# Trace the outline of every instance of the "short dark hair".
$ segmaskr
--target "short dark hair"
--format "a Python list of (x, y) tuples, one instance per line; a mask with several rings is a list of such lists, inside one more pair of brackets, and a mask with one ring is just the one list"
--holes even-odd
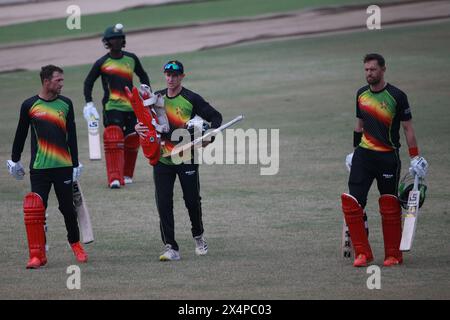
[(386, 66), (385, 65), (385, 60), (383, 56), (379, 54), (375, 53), (368, 53), (370, 54), (366, 54), (363, 61), (365, 63), (369, 61), (375, 60), (377, 61), (379, 66), (382, 67)]
[(53, 74), (55, 71), (61, 73), (63, 73), (63, 69), (57, 66), (53, 65), (48, 65), (41, 67), (40, 75), (41, 83), (45, 82), (44, 81), (44, 79), (52, 79), (53, 75)]

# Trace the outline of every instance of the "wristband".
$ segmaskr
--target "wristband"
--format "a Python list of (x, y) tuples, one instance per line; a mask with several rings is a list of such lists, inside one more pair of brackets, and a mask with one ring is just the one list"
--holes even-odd
[(419, 155), (419, 152), (418, 147), (410, 147), (409, 150), (409, 154), (411, 158), (415, 158), (414, 157)]

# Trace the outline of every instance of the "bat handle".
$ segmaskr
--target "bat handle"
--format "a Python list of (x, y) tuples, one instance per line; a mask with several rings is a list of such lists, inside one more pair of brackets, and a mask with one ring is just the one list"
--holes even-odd
[(416, 173), (414, 176), (414, 183), (413, 190), (418, 190), (419, 184), (419, 177)]

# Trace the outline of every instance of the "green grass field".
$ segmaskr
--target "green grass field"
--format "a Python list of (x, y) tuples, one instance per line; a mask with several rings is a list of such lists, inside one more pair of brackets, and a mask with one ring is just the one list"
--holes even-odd
[[(41, 270), (26, 271), (27, 249), (21, 208), (23, 196), (29, 191), (28, 173), (24, 181), (13, 181), (5, 169), (0, 171), (0, 237), (2, 257), (0, 264), (0, 299), (450, 299), (449, 280), (450, 265), (449, 244), (450, 157), (448, 95), (449, 70), (448, 61), (450, 22), (310, 38), (259, 43), (177, 55), (187, 70), (185, 86), (199, 92), (223, 113), (225, 120), (242, 113), (247, 117), (239, 126), (243, 128), (280, 128), (280, 172), (275, 176), (260, 176), (258, 165), (218, 165), (201, 167), (204, 224), (210, 249), (209, 255), (200, 258), (195, 256), (189, 221), (177, 184), (175, 206), (176, 234), (183, 260), (175, 263), (160, 263), (157, 258), (162, 248), (155, 204), (151, 170), (140, 153), (135, 184), (119, 190), (109, 190), (106, 186), (105, 163), (88, 161), (86, 125), (82, 117), (82, 83), (90, 66), (65, 68), (65, 93), (76, 105), (80, 158), (85, 167), (81, 182), (91, 212), (96, 238), (95, 243), (86, 246), (91, 261), (81, 267), (81, 290), (68, 290), (66, 268), (76, 262), (66, 242), (63, 221), (53, 191), (49, 200), (49, 264)], [(405, 256), (403, 267), (381, 268), (381, 290), (370, 290), (365, 286), (369, 275), (364, 268), (356, 269), (339, 257), (342, 220), (339, 198), (341, 193), (346, 191), (347, 175), (344, 164), (345, 155), (351, 151), (355, 92), (364, 82), (362, 60), (364, 54), (373, 51), (383, 53), (387, 59), (387, 80), (407, 92), (412, 107), (415, 127), (421, 150), (430, 164), (428, 197), (422, 211), (413, 250)], [(0, 74), (2, 105), (2, 124), (0, 128), (0, 154), (2, 163), (9, 159), (20, 103), (40, 87), (37, 72)], [(383, 248), (376, 189), (373, 185), (367, 208), (371, 230), (370, 237), (376, 265), (383, 265)], [(160, 66), (171, 57), (163, 56), (142, 59), (157, 88), (164, 86)], [(404, 172), (408, 164), (406, 147), (401, 150)], [(27, 145), (22, 162), (28, 166), (29, 149)], [(98, 81), (95, 88), (97, 105), (101, 95)]]
[[(195, 23), (225, 20), (256, 16), (264, 14), (285, 13), (291, 11), (330, 5), (361, 4), (361, 1), (351, 0), (263, 0), (213, 0), (209, 1), (199, 1), (198, 3), (174, 4), (156, 6), (142, 7), (111, 13), (106, 13), (86, 15), (81, 10), (81, 29), (68, 30), (66, 26), (66, 18), (24, 23), (0, 27), (0, 45), (4, 45), (31, 41), (38, 42), (45, 40), (84, 37), (102, 34), (106, 27), (118, 22), (123, 23), (127, 31), (149, 28), (158, 28), (172, 26), (177, 26)], [(381, 0), (377, 3), (393, 2), (391, 0)]]

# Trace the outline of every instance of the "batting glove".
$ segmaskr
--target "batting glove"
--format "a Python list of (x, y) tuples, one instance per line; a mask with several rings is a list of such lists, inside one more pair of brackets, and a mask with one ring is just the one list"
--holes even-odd
[(78, 167), (74, 167), (73, 170), (73, 181), (78, 181), (80, 177), (83, 170), (83, 166), (80, 162)]
[(417, 175), (421, 178), (423, 178), (426, 176), (428, 167), (429, 166), (427, 161), (421, 156), (417, 156), (412, 159), (411, 160), (409, 171), (411, 175)]
[(353, 155), (354, 153), (353, 152), (351, 153), (346, 156), (345, 163), (346, 167), (349, 173), (351, 171), (352, 161)]
[(93, 102), (88, 102), (85, 106), (83, 110), (83, 113), (84, 117), (88, 123), (93, 120), (99, 120), (99, 115), (97, 111)]
[(10, 174), (17, 180), (21, 180), (24, 178), (25, 172), (25, 171), (20, 161), (16, 162), (14, 162), (11, 160), (7, 160), (7, 166)]

